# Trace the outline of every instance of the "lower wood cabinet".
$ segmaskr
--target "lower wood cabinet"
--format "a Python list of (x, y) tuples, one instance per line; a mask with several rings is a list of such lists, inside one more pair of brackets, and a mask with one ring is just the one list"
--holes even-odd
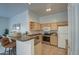
[(50, 37), (50, 44), (55, 45), (57, 46), (58, 44), (58, 40), (57, 35), (52, 34)]
[(34, 54), (37, 55), (42, 55), (42, 43), (41, 42), (37, 44), (36, 44), (34, 48)]

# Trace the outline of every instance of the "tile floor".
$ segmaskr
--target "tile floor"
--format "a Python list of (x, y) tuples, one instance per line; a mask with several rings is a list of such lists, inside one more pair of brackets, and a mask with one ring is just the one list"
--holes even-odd
[(43, 45), (42, 49), (43, 47), (42, 54), (45, 55), (66, 55), (66, 50), (61, 48), (57, 48), (57, 47), (46, 44), (41, 44)]
[[(42, 43), (42, 55), (66, 55), (66, 50), (64, 49), (58, 48), (55, 46), (50, 45), (48, 44)], [(0, 55), (4, 55), (6, 54), (2, 53)], [(10, 55), (8, 53), (5, 55)], [(13, 55), (17, 55), (15, 54), (10, 54)]]

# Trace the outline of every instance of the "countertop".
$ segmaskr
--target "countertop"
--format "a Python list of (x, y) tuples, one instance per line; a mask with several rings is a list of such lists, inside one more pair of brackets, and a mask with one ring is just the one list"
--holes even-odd
[(35, 45), (39, 43), (40, 43), (40, 39), (36, 39), (37, 35), (43, 35), (40, 33), (36, 34), (32, 34), (24, 35), (20, 38), (12, 37), (11, 38), (17, 41), (18, 40), (22, 42), (26, 42), (27, 41), (35, 39), (34, 40), (34, 45)]
[[(40, 40), (34, 39), (34, 45), (35, 45), (41, 42)], [(18, 41), (25, 42), (33, 39), (31, 37), (30, 39), (24, 40), (20, 40)]]
[[(40, 40), (36, 39), (34, 39), (34, 45), (36, 45), (41, 42)], [(18, 41), (25, 42), (31, 40), (33, 40), (33, 38), (29, 38), (31, 39), (24, 40), (20, 40)]]
[(39, 39), (35, 39), (38, 35), (47, 36), (51, 36), (52, 34), (56, 35), (56, 33), (50, 33), (49, 35), (45, 35), (41, 33), (37, 33), (35, 34), (36, 33), (32, 34), (22, 35), (22, 37), (20, 38), (16, 38), (12, 37), (12, 39), (22, 41), (23, 42), (28, 41), (34, 39), (35, 44), (39, 43), (41, 41)]
[(33, 36), (38, 35), (42, 35), (42, 33), (36, 33), (34, 34), (27, 34), (27, 36)]
[(47, 35), (40, 33), (36, 33), (32, 34), (23, 35), (19, 38), (15, 37), (10, 37), (16, 40), (25, 41), (32, 40), (30, 39), (35, 39), (35, 37), (37, 37), (39, 35), (46, 36), (57, 35), (57, 33), (51, 33)]

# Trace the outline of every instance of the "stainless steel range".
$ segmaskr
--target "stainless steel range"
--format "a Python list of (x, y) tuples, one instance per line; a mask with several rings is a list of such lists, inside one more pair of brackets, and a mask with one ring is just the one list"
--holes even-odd
[(53, 30), (47, 29), (49, 30), (44, 30), (43, 33), (43, 41), (47, 42), (51, 42), (50, 41), (51, 34), (57, 34), (57, 30)]
[(50, 42), (50, 27), (44, 27), (43, 30), (43, 41)]
[(50, 31), (44, 31), (43, 36), (43, 41), (50, 42), (50, 35), (51, 35)]

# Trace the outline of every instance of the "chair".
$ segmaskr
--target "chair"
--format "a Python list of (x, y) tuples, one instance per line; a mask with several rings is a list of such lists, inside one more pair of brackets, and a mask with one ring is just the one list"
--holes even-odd
[(5, 50), (5, 49), (2, 45), (0, 40), (0, 55), (3, 55)]
[(12, 52), (13, 48), (15, 48), (16, 44), (15, 46), (15, 42), (11, 42), (10, 43), (9, 38), (5, 37), (7, 38), (2, 38), (2, 42), (1, 40), (2, 45), (5, 49), (5, 55), (7, 51), (7, 47), (9, 49), (8, 53), (9, 51), (9, 54), (12, 54), (13, 50)]
[(0, 39), (2, 39), (2, 36), (0, 34)]
[(66, 40), (66, 44), (65, 49), (66, 52), (65, 52), (68, 56), (68, 40)]

